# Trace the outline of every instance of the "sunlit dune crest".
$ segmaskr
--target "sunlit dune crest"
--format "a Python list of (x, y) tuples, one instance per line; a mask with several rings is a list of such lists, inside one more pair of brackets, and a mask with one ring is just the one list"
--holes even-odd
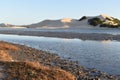
[(104, 19), (108, 18), (112, 20), (114, 19), (110, 16), (106, 14), (101, 14), (100, 16), (104, 18)]
[(73, 20), (70, 18), (64, 18), (60, 20), (62, 21), (60, 22), (71, 22)]

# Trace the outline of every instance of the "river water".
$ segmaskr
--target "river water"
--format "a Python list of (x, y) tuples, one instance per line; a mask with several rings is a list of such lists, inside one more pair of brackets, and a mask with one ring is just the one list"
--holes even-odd
[(79, 39), (70, 39), (62, 38), (44, 37), (29, 36), (11, 35), (6, 35), (0, 34), (0, 40), (14, 43), (19, 44), (25, 45), (38, 49), (55, 53), (62, 57), (69, 58), (72, 60), (78, 61), (81, 65), (86, 67), (89, 68), (97, 68), (99, 70), (106, 72), (110, 74), (115, 74), (120, 75), (120, 42), (116, 41), (92, 41), (88, 40), (84, 41)]

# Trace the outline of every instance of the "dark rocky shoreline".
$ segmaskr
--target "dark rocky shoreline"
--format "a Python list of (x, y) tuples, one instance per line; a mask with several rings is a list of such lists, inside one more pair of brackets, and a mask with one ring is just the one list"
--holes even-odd
[(17, 46), (22, 50), (15, 52), (10, 51), (9, 53), (12, 57), (14, 60), (19, 61), (27, 61), (38, 62), (46, 66), (50, 66), (55, 67), (62, 69), (71, 73), (78, 78), (76, 79), (79, 80), (119, 80), (120, 78), (119, 76), (115, 75), (110, 75), (106, 73), (100, 71), (96, 69), (89, 69), (84, 67), (77, 63), (77, 61), (72, 61), (68, 59), (64, 59), (59, 57), (57, 54), (46, 52), (39, 50), (37, 50), (33, 48), (27, 47), (28, 46), (13, 44)]

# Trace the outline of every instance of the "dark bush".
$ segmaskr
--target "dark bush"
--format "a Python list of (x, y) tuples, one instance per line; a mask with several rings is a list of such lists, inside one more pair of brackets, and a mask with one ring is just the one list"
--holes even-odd
[(105, 24), (101, 24), (100, 27), (104, 27), (113, 28), (118, 28), (119, 26), (120, 25), (115, 25)]
[(111, 20), (111, 19), (107, 17), (106, 16), (106, 20), (112, 21)]
[(102, 24), (102, 22), (100, 18), (91, 18), (93, 19), (89, 19), (88, 22), (90, 25), (96, 26), (100, 24)]
[(87, 19), (87, 18), (88, 17), (84, 16), (77, 21), (81, 21)]

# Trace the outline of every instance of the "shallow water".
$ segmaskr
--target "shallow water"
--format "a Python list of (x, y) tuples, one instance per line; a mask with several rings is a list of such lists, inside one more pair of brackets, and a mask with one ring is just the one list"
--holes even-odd
[(70, 58), (79, 62), (80, 64), (89, 68), (97, 68), (99, 70), (107, 72), (111, 74), (116, 74), (120, 75), (120, 46), (120, 42), (114, 41), (91, 41), (89, 40), (83, 41), (79, 39), (73, 39), (57, 38), (43, 37), (27, 36), (9, 35), (4, 35), (0, 34), (0, 40), (11, 42), (19, 44), (25, 45), (38, 49), (46, 51), (48, 51), (59, 54), (61, 57)]

